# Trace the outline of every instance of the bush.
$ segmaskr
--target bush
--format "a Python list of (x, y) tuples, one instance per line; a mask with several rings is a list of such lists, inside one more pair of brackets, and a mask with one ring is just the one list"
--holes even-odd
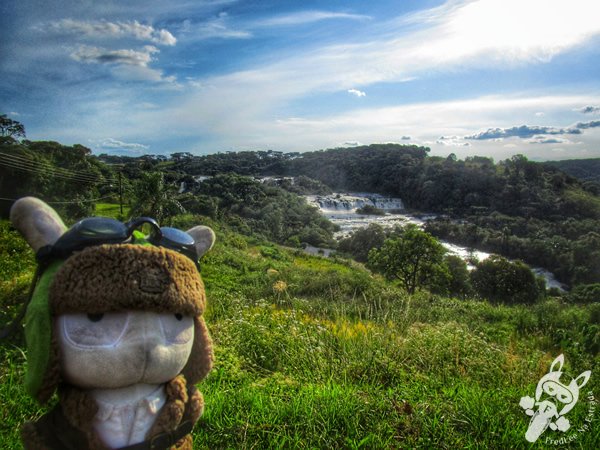
[(600, 303), (600, 283), (596, 283), (592, 284), (577, 285), (567, 296), (567, 300), (574, 303), (584, 303), (588, 304), (595, 303)]
[(471, 282), (477, 294), (482, 298), (488, 299), (493, 302), (500, 302), (512, 304), (525, 303), (533, 303), (539, 298), (541, 294), (539, 285), (534, 274), (527, 265), (520, 261), (512, 262), (504, 258), (497, 256), (493, 256), (477, 264), (476, 268), (471, 274)]

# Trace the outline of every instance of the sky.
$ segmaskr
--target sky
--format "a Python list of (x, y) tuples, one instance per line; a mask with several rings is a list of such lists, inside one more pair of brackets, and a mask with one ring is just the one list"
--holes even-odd
[(144, 0), (110, 1), (78, 0), (3, 0), (0, 5), (0, 112), (24, 124), (29, 140), (54, 140), (66, 145), (80, 143), (99, 153), (134, 156), (188, 152), (199, 155), (230, 151), (261, 150), (297, 152), (380, 143), (416, 144), (430, 147), (430, 155), (485, 156), (501, 160), (520, 153), (535, 161), (600, 157), (600, 0), (383, 0), (302, 0)]

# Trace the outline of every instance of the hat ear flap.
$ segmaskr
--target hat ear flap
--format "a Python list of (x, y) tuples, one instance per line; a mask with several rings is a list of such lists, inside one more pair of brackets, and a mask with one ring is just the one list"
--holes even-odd
[(61, 376), (60, 378), (59, 347), (55, 334), (53, 331), (50, 347), (49, 357), (46, 371), (44, 372), (40, 387), (35, 396), (39, 403), (44, 404), (51, 398), (60, 382)]
[(25, 321), (25, 335), (27, 347), (27, 370), (25, 378), (25, 386), (30, 395), (41, 403), (45, 403), (52, 395), (60, 380), (59, 349), (55, 334), (49, 303), (49, 291), (57, 271), (62, 267), (63, 261), (55, 261), (42, 274), (37, 284), (26, 312)]
[(213, 364), (213, 354), (212, 339), (211, 339), (203, 317), (197, 315), (194, 319), (194, 340), (190, 356), (188, 361), (182, 372), (189, 384), (194, 384), (202, 380), (208, 373), (211, 369)]
[(216, 236), (214, 232), (210, 227), (199, 225), (188, 230), (187, 233), (191, 235), (194, 238), (196, 250), (199, 259), (212, 248), (216, 240)]

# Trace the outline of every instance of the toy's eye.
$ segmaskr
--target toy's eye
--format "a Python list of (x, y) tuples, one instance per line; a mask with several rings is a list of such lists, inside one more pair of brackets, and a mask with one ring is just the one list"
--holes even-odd
[(125, 312), (107, 313), (88, 314), (84, 313), (74, 314), (66, 314), (59, 317), (60, 328), (62, 335), (74, 345), (87, 347), (94, 346), (111, 346), (116, 344), (121, 338), (127, 327), (129, 315)]
[(193, 317), (177, 313), (175, 314), (160, 314), (160, 320), (164, 335), (167, 342), (173, 344), (183, 344), (193, 339), (194, 331), (194, 321)]
[(565, 403), (570, 403), (572, 399), (571, 400), (571, 396), (568, 393), (564, 392), (563, 393), (559, 393), (557, 397), (560, 402)]
[(88, 319), (92, 322), (99, 322), (104, 316), (104, 314), (100, 313), (96, 314), (87, 314)]
[(545, 384), (543, 388), (546, 393), (551, 396), (555, 396), (557, 391), (557, 388), (555, 384), (550, 382), (549, 382)]

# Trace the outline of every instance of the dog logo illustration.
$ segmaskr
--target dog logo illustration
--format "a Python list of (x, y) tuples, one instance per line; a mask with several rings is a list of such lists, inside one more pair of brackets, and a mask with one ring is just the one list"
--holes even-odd
[(569, 421), (565, 416), (576, 404), (579, 398), (580, 389), (587, 383), (591, 375), (591, 371), (586, 371), (582, 373), (568, 384), (561, 382), (562, 370), (564, 363), (564, 355), (560, 354), (553, 362), (548, 373), (543, 376), (538, 382), (535, 394), (535, 399), (528, 396), (521, 398), (520, 405), (531, 418), (525, 437), (531, 443), (535, 442), (548, 427), (552, 430), (557, 430), (565, 432), (571, 427)]

